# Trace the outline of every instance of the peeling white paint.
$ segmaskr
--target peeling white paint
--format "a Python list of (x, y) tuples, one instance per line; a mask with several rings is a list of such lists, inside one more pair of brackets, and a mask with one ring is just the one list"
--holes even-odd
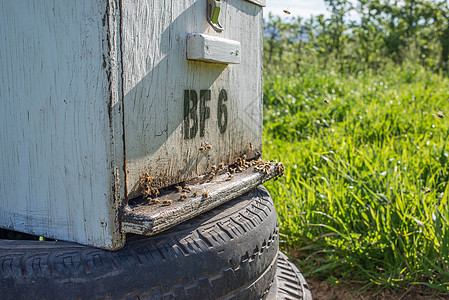
[[(250, 3), (263, 1), (228, 0), (222, 7), (220, 22), (226, 29), (221, 33), (215, 32), (206, 21), (206, 1), (191, 0), (161, 1), (157, 0), (39, 1), (0, 1), (0, 96), (2, 107), (0, 113), (0, 227), (108, 249), (117, 249), (123, 246), (124, 239), (121, 233), (118, 212), (126, 197), (135, 195), (140, 174), (147, 171), (162, 179), (163, 186), (203, 174), (214, 164), (230, 162), (252, 143), (254, 153), (262, 149), (262, 7)], [(188, 61), (186, 57), (186, 36), (195, 32), (241, 42), (241, 64), (229, 66)], [(196, 137), (185, 139), (184, 92), (195, 91), (200, 96), (203, 90), (210, 90), (210, 100), (205, 102), (210, 109), (202, 137), (199, 128)], [(222, 132), (218, 123), (218, 100), (226, 89), (228, 118), (226, 131)], [(197, 151), (207, 140), (214, 148), (206, 153)]]

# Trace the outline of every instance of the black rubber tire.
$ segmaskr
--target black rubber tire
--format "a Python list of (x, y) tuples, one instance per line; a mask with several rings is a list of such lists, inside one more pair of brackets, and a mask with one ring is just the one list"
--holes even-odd
[(220, 299), (257, 299), (266, 296), (272, 284), (276, 270), (278, 247), (278, 231), (276, 214), (272, 200), (265, 188), (259, 187), (250, 192), (195, 218), (190, 220), (152, 237), (129, 236), (126, 246), (118, 251), (112, 252), (65, 242), (49, 242), (0, 240), (0, 299)]
[(276, 276), (273, 284), (269, 292), (266, 297), (266, 300), (274, 300), (278, 299), (287, 300), (312, 300), (312, 295), (305, 279), (298, 269), (294, 264), (290, 262), (287, 256), (281, 252), (279, 252), (278, 260), (277, 265)]

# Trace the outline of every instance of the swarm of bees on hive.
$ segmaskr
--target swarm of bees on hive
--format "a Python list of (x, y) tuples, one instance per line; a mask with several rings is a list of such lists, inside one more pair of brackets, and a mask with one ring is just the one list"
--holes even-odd
[[(182, 186), (178, 185), (175, 187), (177, 190), (179, 194), (180, 192), (180, 198), (179, 196), (178, 201), (184, 201), (188, 198), (187, 193), (191, 193), (191, 188), (187, 186)], [(197, 193), (195, 191), (193, 194), (194, 198), (195, 197)]]
[[(263, 173), (264, 175), (268, 175), (273, 165), (273, 162), (265, 162), (261, 160), (260, 159), (255, 166), (254, 171), (257, 172)], [(274, 179), (276, 181), (280, 177), (284, 175), (285, 168), (283, 164), (280, 162), (276, 162), (274, 165), (274, 171), (276, 175)]]
[(152, 187), (152, 184), (155, 178), (151, 176), (147, 173), (143, 173), (140, 177), (140, 188), (142, 192), (142, 194), (144, 198), (149, 200), (150, 203), (156, 203), (160, 202), (155, 198), (152, 198), (152, 196), (157, 197), (159, 194), (159, 190), (156, 188)]
[[(234, 179), (234, 174), (242, 172), (254, 166), (254, 172), (259, 172), (266, 176), (273, 173), (277, 175), (273, 178), (276, 180), (284, 174), (284, 166), (282, 163), (266, 162), (260, 158), (260, 153), (255, 153), (259, 158), (257, 159), (247, 160), (247, 154), (244, 154), (236, 158), (234, 162), (227, 166), (222, 162), (217, 165), (210, 166), (210, 172), (204, 177), (206, 182), (209, 182), (219, 174), (226, 174), (226, 181)], [(161, 202), (156, 197), (160, 194), (159, 190), (155, 187), (155, 179), (146, 172), (140, 176), (140, 188), (143, 198), (148, 200), (150, 204), (155, 204)], [(200, 195), (198, 191), (192, 191), (190, 187), (183, 182), (175, 186), (174, 187), (179, 194), (177, 201), (184, 201), (191, 197), (195, 198), (201, 195), (201, 198), (209, 198), (208, 192), (202, 192)], [(199, 152), (204, 152), (213, 149), (212, 145), (206, 142), (199, 148)], [(176, 199), (169, 200), (162, 200), (162, 206), (171, 206)], [(249, 142), (247, 146), (249, 150), (253, 150), (253, 144)]]

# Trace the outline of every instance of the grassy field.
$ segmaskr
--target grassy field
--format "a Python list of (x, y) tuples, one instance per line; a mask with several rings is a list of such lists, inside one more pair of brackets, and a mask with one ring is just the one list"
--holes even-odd
[(422, 67), (388, 68), (378, 74), (362, 73), (352, 76), (310, 68), (307, 72), (293, 77), (266, 75), (264, 89), (264, 158), (283, 162), (286, 167), (285, 178), (265, 184), (275, 200), (281, 228), (281, 248), (298, 259), (297, 263), (304, 274), (336, 284), (349, 282), (371, 287), (405, 290), (412, 284), (424, 285), (441, 292), (449, 292), (449, 222), (448, 185), (449, 131), (448, 118), (438, 115), (438, 111), (449, 113), (449, 81), (446, 77), (426, 71)]

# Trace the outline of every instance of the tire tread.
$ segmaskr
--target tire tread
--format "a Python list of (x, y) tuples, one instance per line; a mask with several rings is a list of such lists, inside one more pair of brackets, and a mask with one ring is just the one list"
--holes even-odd
[[(268, 192), (261, 186), (252, 191), (217, 208), (150, 238), (130, 235), (126, 246), (121, 250), (114, 252), (79, 245), (74, 243), (50, 241), (49, 242), (0, 240), (0, 294), (6, 294), (6, 290), (1, 288), (13, 285), (13, 290), (19, 293), (26, 287), (30, 289), (37, 288), (44, 282), (46, 287), (56, 293), (60, 287), (61, 292), (77, 285), (85, 287), (73, 289), (74, 293), (84, 289), (84, 294), (73, 294), (72, 298), (85, 297), (87, 292), (94, 290), (93, 281), (103, 278), (114, 277), (116, 281), (127, 272), (156, 265), (176, 266), (179, 261), (203, 257), (213, 257), (222, 253), (229, 253), (231, 245), (245, 244), (246, 250), (239, 256), (235, 254), (233, 259), (227, 260), (213, 270), (207, 268), (203, 271), (181, 277), (168, 283), (155, 282), (140, 289), (129, 290), (118, 296), (115, 287), (104, 284), (104, 290), (96, 289), (96, 297), (132, 299), (160, 299), (187, 298), (193, 294), (205, 296), (197, 298), (206, 299), (212, 295), (206, 291), (219, 289), (232, 279), (240, 284), (244, 284), (243, 280), (255, 280), (247, 276), (270, 264), (277, 253), (279, 236), (274, 206)], [(41, 298), (41, 294), (27, 294)], [(168, 271), (155, 270), (168, 275)], [(14, 294), (10, 292), (11, 299), (15, 299)], [(20, 294), (24, 300), (27, 295)], [(46, 297), (51, 298), (57, 294), (53, 294)], [(51, 284), (58, 285), (53, 289)], [(69, 298), (65, 293), (60, 295)]]

